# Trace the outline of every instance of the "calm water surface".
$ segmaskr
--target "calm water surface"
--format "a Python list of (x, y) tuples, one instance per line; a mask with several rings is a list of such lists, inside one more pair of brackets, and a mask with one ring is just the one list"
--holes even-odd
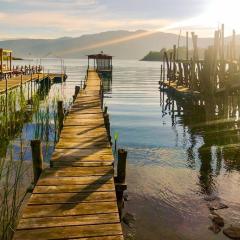
[[(135, 231), (131, 230), (137, 240), (158, 239), (227, 239), (222, 233), (216, 235), (207, 229), (211, 224), (209, 217), (210, 212), (207, 205), (209, 202), (205, 200), (210, 196), (218, 197), (220, 202), (226, 204), (230, 208), (217, 211), (225, 220), (227, 226), (233, 223), (239, 223), (240, 217), (240, 175), (238, 170), (240, 165), (239, 152), (235, 147), (227, 149), (223, 147), (238, 143), (240, 139), (237, 123), (223, 124), (213, 124), (206, 127), (206, 119), (213, 121), (218, 118), (212, 109), (208, 110), (175, 101), (165, 93), (160, 93), (158, 84), (160, 72), (160, 64), (151, 62), (117, 61), (114, 64), (113, 82), (112, 87), (106, 97), (105, 102), (110, 111), (112, 135), (117, 131), (119, 135), (118, 146), (128, 149), (128, 170), (127, 175), (129, 200), (126, 205), (126, 210), (136, 216)], [(231, 114), (227, 114), (226, 118), (237, 116), (237, 110)], [(231, 133), (222, 130), (234, 129)]]
[[(206, 197), (213, 196), (230, 208), (217, 211), (225, 220), (225, 226), (240, 222), (240, 152), (235, 144), (240, 142), (238, 122), (222, 123), (221, 121), (216, 125), (214, 120), (221, 117), (216, 115), (215, 110), (193, 106), (189, 103), (176, 101), (166, 93), (160, 93), (158, 84), (160, 73), (160, 63), (129, 61), (120, 61), (114, 60), (113, 85), (106, 86), (105, 103), (109, 108), (112, 136), (115, 132), (119, 132), (118, 147), (128, 149), (128, 161), (127, 176), (129, 200), (126, 204), (125, 211), (135, 215), (136, 220), (132, 230), (125, 225), (126, 235), (130, 232), (136, 240), (183, 239), (199, 240), (206, 239), (227, 239), (222, 233), (216, 235), (207, 229), (211, 224), (209, 217), (210, 212), (207, 205)], [(65, 60), (68, 77), (66, 84), (54, 86), (50, 93), (60, 92), (66, 103), (70, 101), (74, 91), (74, 87), (84, 79), (86, 68), (86, 60), (70, 60)], [(46, 60), (41, 62), (51, 71), (60, 69), (60, 63), (54, 60)], [(225, 112), (224, 119), (237, 118), (239, 113), (238, 108), (234, 110)], [(212, 125), (206, 125), (206, 120), (211, 120)]]

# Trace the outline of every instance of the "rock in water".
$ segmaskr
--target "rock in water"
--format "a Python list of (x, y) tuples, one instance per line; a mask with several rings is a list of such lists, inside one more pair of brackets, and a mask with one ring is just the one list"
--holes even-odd
[(218, 197), (214, 195), (209, 195), (211, 196), (206, 196), (205, 195), (204, 200), (210, 202), (214, 201), (219, 200), (219, 197)]
[(212, 220), (214, 223), (220, 227), (223, 227), (224, 225), (224, 219), (218, 215), (215, 215)]
[(217, 210), (224, 209), (228, 208), (228, 206), (220, 202), (216, 202), (218, 203), (208, 204), (209, 209), (212, 210)]
[(217, 234), (221, 231), (221, 229), (218, 225), (214, 224), (208, 228), (210, 229), (209, 230), (213, 231), (216, 235)]
[(239, 240), (240, 240), (240, 227), (236, 227), (232, 226), (231, 227), (224, 229), (223, 232), (226, 236), (232, 239)]
[(125, 224), (129, 227), (132, 228), (133, 227), (136, 220), (134, 216), (135, 215), (129, 214), (131, 213), (126, 213), (123, 218), (124, 219), (122, 219)]

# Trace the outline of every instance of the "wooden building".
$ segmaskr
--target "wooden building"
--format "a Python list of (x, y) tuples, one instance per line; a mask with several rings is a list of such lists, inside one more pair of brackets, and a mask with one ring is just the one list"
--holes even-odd
[[(100, 73), (104, 75), (112, 75), (112, 59), (113, 57), (109, 55), (107, 55), (102, 52), (98, 54), (87, 55), (88, 57), (88, 69), (93, 69)], [(91, 65), (91, 61), (93, 61), (93, 65)]]
[(0, 80), (4, 75), (9, 74), (11, 74), (12, 70), (12, 51), (10, 50), (8, 50), (0, 48)]

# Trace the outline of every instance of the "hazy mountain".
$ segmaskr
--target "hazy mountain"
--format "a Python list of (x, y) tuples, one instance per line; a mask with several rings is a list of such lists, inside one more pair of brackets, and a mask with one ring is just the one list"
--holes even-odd
[[(170, 48), (178, 42), (178, 35), (160, 32), (156, 32), (152, 34), (149, 32), (139, 30), (134, 32), (126, 31), (120, 30), (122, 31), (112, 31), (80, 36), (75, 38), (67, 37), (56, 39), (21, 39), (0, 41), (0, 48), (8, 48), (14, 50), (14, 56), (21, 57), (51, 57), (56, 56), (76, 58), (83, 58), (88, 54), (97, 53), (101, 51), (112, 55), (116, 58), (127, 59), (140, 59), (150, 51), (160, 51), (163, 47)], [(206, 38), (202, 38), (198, 40), (198, 47), (207, 47), (212, 41), (212, 39)], [(185, 38), (181, 36), (180, 46), (185, 45)]]

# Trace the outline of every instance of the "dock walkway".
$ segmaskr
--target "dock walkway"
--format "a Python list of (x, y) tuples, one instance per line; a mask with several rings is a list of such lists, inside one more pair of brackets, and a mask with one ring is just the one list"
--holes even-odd
[(55, 78), (60, 78), (62, 77), (61, 74), (55, 74), (49, 73), (51, 74), (35, 73), (37, 74), (27, 75), (20, 75), (7, 79), (7, 82), (6, 79), (0, 81), (0, 94), (5, 93), (5, 92), (21, 86), (21, 84), (25, 84), (32, 81), (34, 82), (37, 81), (41, 81), (47, 78), (50, 78), (52, 82)]
[(107, 133), (101, 108), (100, 89), (100, 79), (95, 71), (89, 71), (86, 89), (79, 93), (65, 121), (61, 136), (51, 160), (51, 168), (48, 168), (43, 171), (23, 213), (14, 236), (14, 240), (70, 239), (97, 240), (123, 240), (122, 230), (118, 212), (114, 182), (113, 156), (111, 147), (108, 140)]

